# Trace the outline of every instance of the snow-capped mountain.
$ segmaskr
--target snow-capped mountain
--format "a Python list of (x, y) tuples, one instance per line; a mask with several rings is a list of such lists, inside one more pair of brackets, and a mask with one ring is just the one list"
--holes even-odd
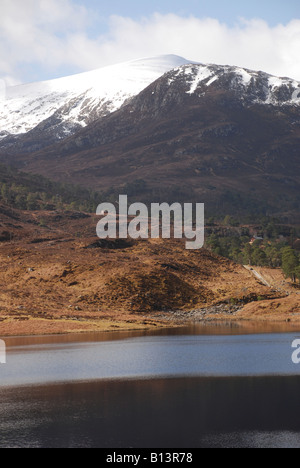
[(150, 84), (166, 72), (176, 67), (189, 63), (186, 59), (173, 55), (163, 56), (138, 60), (102, 68), (97, 70), (59, 79), (10, 87), (5, 90), (4, 97), (0, 103), (0, 140), (9, 135), (17, 135), (27, 133), (49, 118), (53, 118), (53, 122), (48, 122), (47, 129), (53, 126), (56, 131), (57, 140), (68, 136), (78, 129), (85, 126), (98, 117), (104, 116), (120, 108), (126, 100), (139, 93)]
[[(131, 99), (165, 74), (168, 78), (168, 85), (175, 83), (180, 84), (180, 90), (186, 94), (202, 97), (211, 89), (222, 89), (234, 94), (242, 105), (261, 104), (279, 106), (291, 106), (300, 105), (300, 83), (292, 79), (275, 77), (262, 72), (257, 72), (233, 66), (202, 65), (174, 55), (168, 55), (132, 61), (72, 76), (44, 82), (34, 83), (7, 88), (4, 99), (0, 100), (0, 144), (2, 148), (29, 152), (36, 151), (71, 136), (97, 119), (106, 116), (119, 109)], [(25, 140), (21, 137), (25, 135)]]
[(154, 201), (201, 201), (213, 210), (230, 213), (243, 209), (264, 213), (298, 213), (300, 178), (300, 83), (292, 79), (274, 77), (268, 74), (235, 67), (189, 63), (184, 59), (172, 56), (134, 62), (58, 81), (34, 86), (24, 99), (26, 86), (10, 90), (10, 97), (15, 90), (15, 99), (8, 100), (5, 105), (19, 104), (14, 117), (7, 112), (2, 118), (3, 129), (7, 123), (25, 122), (22, 131), (28, 133), (8, 136), (0, 141), (0, 161), (14, 165), (26, 171), (45, 176), (53, 180), (74, 183), (112, 194), (125, 190), (128, 195), (150, 203)]
[(102, 68), (97, 70), (59, 79), (10, 87), (5, 90), (4, 97), (0, 103), (0, 140), (8, 136), (25, 134), (42, 124), (41, 130), (52, 136), (53, 141), (64, 139), (95, 120), (96, 118), (105, 116), (117, 110), (132, 97), (137, 95), (149, 85), (169, 71), (169, 85), (176, 80), (186, 84), (186, 93), (203, 95), (212, 86), (224, 86), (238, 94), (242, 102), (249, 104), (296, 105), (300, 104), (300, 83), (292, 79), (275, 77), (262, 72), (256, 72), (237, 67), (198, 64), (174, 55), (168, 55), (137, 60)]

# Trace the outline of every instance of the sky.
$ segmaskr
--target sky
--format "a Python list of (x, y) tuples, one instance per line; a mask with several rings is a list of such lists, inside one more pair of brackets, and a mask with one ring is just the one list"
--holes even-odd
[(134, 0), (0, 0), (0, 78), (8, 85), (51, 79), (143, 57), (167, 54), (175, 54), (197, 62), (236, 65), (256, 70), (262, 70), (278, 76), (287, 76), (300, 81), (300, 0), (153, 0), (149, 2)]

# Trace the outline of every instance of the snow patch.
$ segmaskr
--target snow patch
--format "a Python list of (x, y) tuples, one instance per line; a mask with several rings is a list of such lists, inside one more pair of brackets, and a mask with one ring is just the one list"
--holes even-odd
[(244, 69), (240, 68), (238, 68), (237, 71), (238, 76), (241, 77), (242, 81), (242, 82), (246, 87), (251, 82), (252, 78), (253, 77), (251, 73)]
[[(199, 84), (212, 76), (212, 72), (208, 67), (204, 67), (200, 66), (197, 74), (191, 84), (190, 90), (186, 93), (191, 95), (194, 94), (197, 89)], [(193, 70), (193, 74), (195, 73)]]
[(206, 84), (208, 86), (209, 86), (219, 79), (219, 77), (217, 76), (215, 76), (209, 80)]
[(300, 85), (298, 85), (298, 88), (293, 92), (292, 96), (292, 100), (295, 104), (296, 103), (300, 104)]
[(268, 82), (269, 86), (273, 89), (281, 87), (284, 83), (284, 80), (278, 77), (271, 76), (270, 78), (269, 76)]

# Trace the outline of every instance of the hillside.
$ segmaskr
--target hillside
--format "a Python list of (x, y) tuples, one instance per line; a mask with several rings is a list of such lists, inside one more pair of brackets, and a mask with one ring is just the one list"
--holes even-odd
[[(252, 309), (255, 320), (271, 320), (296, 322), (299, 318), (299, 308), (296, 301), (291, 308), (287, 307), (288, 301), (294, 301), (293, 293), (288, 299), (285, 293), (278, 292), (260, 283), (249, 271), (227, 259), (214, 255), (204, 249), (197, 251), (185, 251), (184, 242), (156, 240), (131, 242), (123, 241), (97, 241), (95, 236), (96, 216), (77, 212), (45, 211), (26, 211), (14, 210), (1, 205), (1, 231), (10, 232), (10, 237), (0, 239), (0, 336), (12, 334), (62, 333), (71, 331), (135, 329), (181, 324), (185, 321), (243, 320), (243, 306), (252, 308), (246, 310), (245, 319), (251, 319), (247, 311)], [(276, 313), (269, 316), (265, 304), (276, 303)]]
[(19, 171), (15, 168), (0, 163), (0, 202), (4, 203), (11, 208), (18, 208), (22, 210), (43, 210), (68, 209), (95, 212), (97, 207), (101, 200), (100, 194), (76, 185), (56, 182), (49, 180), (48, 178)]

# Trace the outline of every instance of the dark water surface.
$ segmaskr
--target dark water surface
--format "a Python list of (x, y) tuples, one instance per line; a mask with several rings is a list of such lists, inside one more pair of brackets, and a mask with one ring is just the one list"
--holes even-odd
[(261, 377), (160, 379), (135, 381), (104, 381), (25, 388), (0, 391), (1, 402), (0, 411), (0, 447), (70, 447), (135, 448), (234, 447), (300, 447), (300, 418), (299, 399), (300, 377)]
[(142, 334), (135, 333), (55, 337), (7, 338), (7, 364), (0, 366), (0, 447), (71, 447), (136, 448), (251, 447), (300, 447), (300, 366), (292, 363), (292, 341), (300, 335), (290, 329), (261, 329), (252, 334), (244, 328), (211, 326)]

